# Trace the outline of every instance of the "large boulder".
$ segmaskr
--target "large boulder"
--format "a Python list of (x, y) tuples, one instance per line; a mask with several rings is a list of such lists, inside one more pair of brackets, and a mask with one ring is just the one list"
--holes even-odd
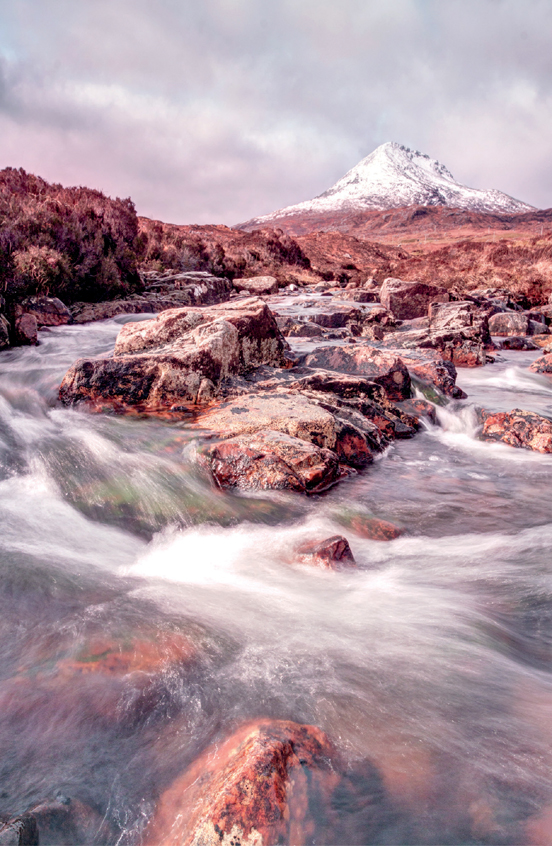
[(446, 396), (457, 399), (465, 398), (466, 394), (455, 384), (457, 375), (455, 366), (452, 361), (445, 359), (439, 352), (428, 349), (413, 349), (409, 350), (398, 350), (390, 351), (400, 356), (410, 375), (420, 381), (433, 386)]
[(10, 326), (8, 321), (4, 315), (0, 313), (0, 350), (10, 346)]
[(56, 297), (38, 296), (26, 298), (15, 306), (15, 317), (17, 318), (24, 314), (28, 314), (33, 315), (36, 319), (38, 327), (63, 325), (72, 322), (72, 316), (70, 310), (61, 300)]
[(278, 282), (276, 278), (272, 276), (257, 276), (255, 277), (234, 279), (232, 284), (237, 291), (244, 291), (257, 296), (265, 294), (266, 295), (274, 294), (278, 292)]
[(24, 313), (15, 319), (14, 324), (14, 340), (16, 345), (36, 345), (38, 342), (38, 327), (36, 318), (33, 314)]
[(468, 330), (470, 334), (474, 332), (485, 342), (490, 341), (488, 324), (489, 320), (486, 311), (471, 301), (457, 301), (453, 302), (434, 302), (430, 304), (428, 312), (430, 330), (436, 332), (460, 332)]
[(444, 289), (421, 282), (403, 280), (395, 278), (386, 278), (383, 283), (380, 292), (380, 301), (385, 308), (392, 312), (395, 318), (402, 320), (407, 320), (427, 315), (430, 302), (447, 302), (450, 296)]
[(494, 413), (482, 412), (483, 426), (481, 438), (487, 441), (499, 441), (514, 447), (529, 449), (542, 453), (552, 453), (552, 420), (529, 411), (515, 409), (510, 412), (500, 412)]
[(411, 389), (410, 379), (406, 366), (397, 355), (388, 351), (382, 351), (370, 346), (358, 346), (348, 348), (332, 346), (318, 347), (306, 356), (304, 363), (307, 367), (338, 371), (344, 373), (361, 376), (379, 385), (389, 399), (400, 401), (409, 397)]
[(125, 324), (117, 339), (113, 358), (81, 359), (72, 366), (63, 379), (60, 389), (60, 399), (65, 405), (85, 401), (100, 407), (104, 405), (136, 406), (149, 411), (203, 404), (212, 400), (222, 380), (234, 374), (245, 373), (260, 365), (286, 366), (285, 351), (287, 346), (272, 313), (261, 299), (248, 299), (215, 307), (176, 309), (165, 311), (152, 320)]

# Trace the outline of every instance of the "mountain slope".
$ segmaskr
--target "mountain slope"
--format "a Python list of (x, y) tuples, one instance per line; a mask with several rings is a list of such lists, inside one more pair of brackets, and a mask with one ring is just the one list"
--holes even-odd
[(409, 149), (394, 142), (387, 142), (379, 147), (349, 171), (331, 188), (314, 199), (281, 209), (270, 214), (240, 224), (238, 228), (250, 228), (268, 225), (276, 225), (279, 220), (291, 217), (320, 215), (324, 216), (372, 210), (383, 210), (408, 206), (444, 206), (476, 212), (512, 214), (533, 211), (533, 207), (495, 189), (486, 190), (469, 188), (458, 183), (444, 165), (424, 154)]

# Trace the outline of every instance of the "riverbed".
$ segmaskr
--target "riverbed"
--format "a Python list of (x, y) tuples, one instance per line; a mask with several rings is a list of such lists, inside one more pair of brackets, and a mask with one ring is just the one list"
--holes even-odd
[[(20, 348), (0, 353), (0, 743), (0, 812), (13, 816), (45, 801), (78, 802), (92, 810), (87, 843), (137, 844), (161, 792), (203, 749), (254, 717), (289, 719), (322, 727), (350, 763), (367, 758), (377, 766), (392, 804), (369, 841), (359, 827), (355, 843), (538, 843), (539, 827), (552, 806), (552, 581), (550, 563), (552, 544), (552, 457), (477, 440), (476, 404), (490, 410), (528, 409), (552, 417), (552, 381), (526, 369), (538, 353), (502, 352), (485, 368), (459, 371), (458, 383), (469, 397), (437, 408), (438, 425), (427, 425), (414, 439), (395, 442), (373, 465), (323, 495), (308, 498), (278, 493), (249, 496), (216, 491), (187, 458), (196, 433), (185, 422), (94, 413), (60, 407), (57, 401), (58, 384), (75, 358), (108, 353), (126, 316), (99, 323), (42, 330), (37, 348)], [(358, 566), (355, 571), (323, 572), (293, 563), (293, 549), (301, 540), (346, 533)], [(364, 539), (343, 529), (342, 514), (351, 507), (399, 525), (404, 534), (388, 543)], [(100, 642), (106, 655), (120, 644), (135, 655), (122, 679), (111, 669), (93, 672)], [(166, 643), (165, 660), (135, 658), (144, 643)], [(197, 660), (174, 662), (171, 644), (186, 642)]]

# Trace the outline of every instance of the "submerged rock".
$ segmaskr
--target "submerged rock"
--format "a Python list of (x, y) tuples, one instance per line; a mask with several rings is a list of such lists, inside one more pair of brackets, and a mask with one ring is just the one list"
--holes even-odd
[(347, 539), (339, 534), (320, 541), (308, 541), (298, 546), (295, 552), (296, 560), (300, 563), (319, 567), (323, 569), (339, 570), (345, 568), (357, 567)]
[(552, 453), (552, 420), (529, 411), (515, 409), (510, 412), (500, 412), (492, 413), (483, 411), (483, 427), (481, 438), (487, 441), (499, 441), (514, 447), (529, 449), (542, 453)]
[(400, 536), (404, 532), (401, 528), (390, 522), (358, 510), (352, 509), (343, 509), (333, 515), (334, 519), (341, 524), (354, 532), (360, 537), (366, 539), (382, 541), (390, 541)]

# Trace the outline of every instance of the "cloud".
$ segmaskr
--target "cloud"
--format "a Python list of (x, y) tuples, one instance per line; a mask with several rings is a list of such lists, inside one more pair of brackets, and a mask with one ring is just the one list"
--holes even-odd
[(497, 187), (538, 206), (552, 206), (552, 180), (548, 175), (552, 132), (551, 86), (552, 60), (547, 39), (552, 19), (549, 0), (405, 0), (239, 0), (95, 0), (19, 0), (0, 13), (0, 165), (21, 166), (54, 181), (98, 187), (112, 195), (133, 196), (140, 213), (177, 222), (235, 222), (319, 194), (382, 141), (396, 140), (440, 158), (460, 180), (478, 187)]

